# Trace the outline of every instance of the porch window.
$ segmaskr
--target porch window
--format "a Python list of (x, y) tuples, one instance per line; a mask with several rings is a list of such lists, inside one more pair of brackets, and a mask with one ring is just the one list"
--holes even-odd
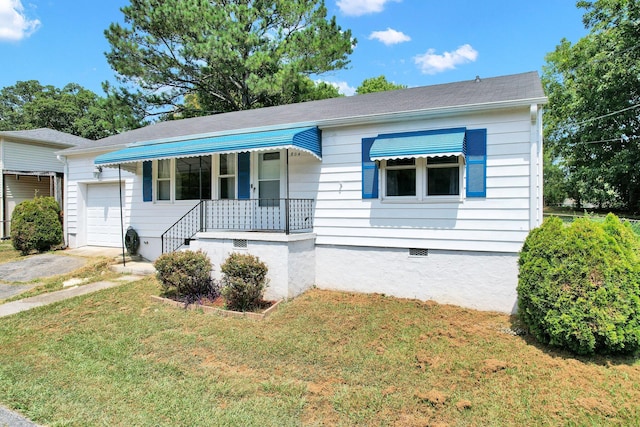
[(175, 159), (176, 181), (175, 191), (176, 193), (176, 200), (196, 200), (211, 199), (211, 156), (199, 156), (201, 157), (179, 158)]
[(220, 154), (219, 159), (218, 183), (219, 185), (219, 199), (235, 199), (236, 197), (236, 154)]
[(156, 179), (157, 185), (157, 200), (171, 200), (171, 160), (169, 159), (157, 160), (157, 175)]
[(427, 159), (427, 196), (451, 196), (460, 194), (460, 175), (459, 158), (456, 156), (447, 156), (445, 157), (437, 157)]

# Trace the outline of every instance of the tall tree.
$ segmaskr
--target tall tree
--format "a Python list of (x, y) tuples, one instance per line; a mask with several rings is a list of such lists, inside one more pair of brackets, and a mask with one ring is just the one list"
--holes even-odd
[[(97, 139), (142, 126), (142, 116), (129, 109), (127, 102), (113, 94), (104, 98), (72, 82), (61, 89), (50, 85), (44, 86), (35, 80), (17, 82), (14, 86), (5, 87), (0, 90), (0, 130), (23, 130), (46, 127), (91, 139)], [(105, 90), (110, 90), (109, 85), (104, 85)]]
[(595, 1), (579, 1), (577, 6), (585, 9), (583, 21), (590, 33), (573, 45), (565, 39), (547, 57), (547, 64), (544, 69), (543, 81), (549, 100), (545, 117), (545, 134), (547, 145), (555, 156), (559, 157), (568, 172), (570, 195), (580, 203), (591, 202), (603, 207), (640, 212), (640, 134), (640, 3), (636, 0), (599, 0)]
[(397, 84), (388, 81), (384, 75), (381, 76), (365, 79), (361, 84), (356, 90), (356, 94), (362, 94), (378, 92), (401, 89), (407, 88), (407, 85)]
[(185, 113), (189, 115), (241, 110), (308, 100), (329, 95), (323, 89), (309, 84), (309, 76), (344, 68), (356, 42), (349, 30), (343, 31), (334, 18), (327, 19), (327, 11), (323, 0), (131, 0), (131, 5), (122, 8), (126, 26), (113, 23), (105, 33), (112, 50), (106, 54), (108, 61), (123, 83), (139, 89), (148, 105), (157, 108), (184, 109), (184, 96), (196, 94), (198, 110)]

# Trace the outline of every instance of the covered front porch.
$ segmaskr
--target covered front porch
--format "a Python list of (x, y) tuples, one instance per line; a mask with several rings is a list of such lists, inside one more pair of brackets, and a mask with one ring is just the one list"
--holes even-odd
[(291, 233), (307, 233), (312, 231), (313, 225), (314, 199), (280, 199), (258, 198), (259, 199), (202, 200), (166, 231), (161, 236), (163, 254), (171, 252), (191, 243), (198, 233), (217, 231), (283, 233), (287, 235)]
[[(185, 139), (136, 142), (121, 150), (103, 154), (94, 159), (96, 170), (106, 167), (125, 169), (137, 174), (141, 193), (134, 194), (129, 215), (132, 226), (141, 228), (144, 236), (143, 242), (152, 242), (160, 236), (162, 253), (172, 252), (192, 243), (197, 233), (217, 231), (262, 232), (286, 234), (313, 231), (314, 199), (316, 191), (291, 192), (290, 187), (290, 161), (299, 169), (301, 164), (313, 164), (321, 160), (321, 131), (316, 127), (258, 130), (237, 134), (200, 135)], [(150, 234), (145, 223), (158, 223), (155, 236)]]

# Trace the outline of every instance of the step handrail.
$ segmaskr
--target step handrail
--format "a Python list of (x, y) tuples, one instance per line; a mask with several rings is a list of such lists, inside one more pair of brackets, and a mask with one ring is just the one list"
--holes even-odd
[(203, 230), (203, 216), (202, 211), (205, 201), (201, 201), (185, 214), (164, 232), (161, 236), (162, 253), (169, 253), (177, 250), (184, 245), (198, 233)]

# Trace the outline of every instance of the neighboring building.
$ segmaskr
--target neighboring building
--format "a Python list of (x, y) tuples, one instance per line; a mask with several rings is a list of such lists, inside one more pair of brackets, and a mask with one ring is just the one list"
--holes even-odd
[(86, 146), (94, 141), (50, 129), (42, 128), (33, 130), (13, 131), (0, 131), (0, 187), (2, 191), (0, 197), (0, 238), (6, 238), (10, 236), (10, 224), (11, 216), (16, 205), (25, 200), (29, 200), (37, 196), (54, 196), (62, 208), (63, 202), (63, 175), (64, 165), (56, 157), (56, 152), (66, 148), (77, 146)]
[(152, 260), (189, 242), (192, 249), (205, 249), (217, 268), (231, 251), (247, 251), (261, 257), (270, 268), (269, 298), (293, 297), (314, 284), (321, 288), (378, 293), (508, 312), (516, 309), (517, 255), (529, 231), (542, 222), (542, 105), (547, 102), (537, 72), (332, 99), (159, 123), (97, 141), (97, 145), (64, 150), (67, 163), (66, 237), (71, 247), (90, 245), (120, 246), (124, 230), (131, 225), (141, 237), (140, 255)]

